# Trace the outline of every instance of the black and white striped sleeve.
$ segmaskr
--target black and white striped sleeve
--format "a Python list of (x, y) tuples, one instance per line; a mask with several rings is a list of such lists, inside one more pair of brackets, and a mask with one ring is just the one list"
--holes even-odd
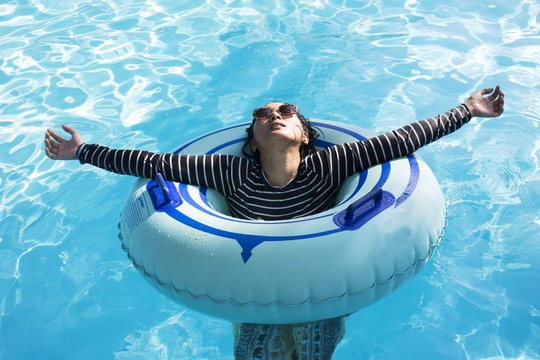
[(469, 109), (463, 104), (445, 113), (412, 123), (400, 128), (366, 140), (359, 143), (359, 151), (367, 154), (368, 162), (368, 167), (397, 158), (410, 155), (421, 147), (455, 131), (471, 120), (471, 115)]
[(412, 123), (395, 130), (358, 142), (338, 145), (324, 149), (312, 158), (327, 157), (325, 168), (329, 170), (334, 180), (338, 182), (355, 173), (375, 165), (397, 158), (409, 155), (421, 147), (457, 130), (472, 118), (467, 107), (463, 104), (445, 113)]
[(95, 144), (85, 144), (78, 157), (81, 164), (87, 163), (118, 174), (124, 174), (147, 178), (154, 178), (157, 173), (161, 173), (165, 180), (173, 181), (195, 185), (213, 188), (225, 194), (234, 191), (234, 186), (238, 186), (242, 181), (237, 174), (243, 174), (247, 172), (247, 160), (235, 156), (218, 154), (210, 155), (194, 155), (160, 154), (138, 150), (118, 150)]

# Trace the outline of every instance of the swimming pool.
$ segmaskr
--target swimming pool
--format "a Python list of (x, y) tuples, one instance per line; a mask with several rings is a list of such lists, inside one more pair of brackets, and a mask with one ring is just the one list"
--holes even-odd
[(500, 84), (506, 95), (506, 111), (501, 119), (476, 119), (460, 131), (418, 151), (437, 175), (448, 203), (449, 225), (434, 258), (415, 279), (391, 296), (349, 317), (346, 334), (333, 358), (413, 359), (527, 359), (540, 358), (540, 220), (539, 208), (540, 6), (535, 0), (507, 1), (356, 1), (342, 0), (264, 1), (216, 0), (180, 2), (152, 1), (33, 1), (7, 1), (0, 4), (0, 197), (0, 359), (232, 359), (232, 333), (229, 323), (197, 314), (168, 300), (147, 284), (128, 261), (117, 238), (117, 217), (133, 179), (70, 163), (53, 162), (44, 156), (42, 141), (47, 126), (59, 131), (61, 122), (79, 129), (87, 142), (99, 142), (111, 146), (166, 151), (187, 140), (223, 126), (246, 121), (253, 108), (273, 99), (296, 103), (307, 116), (351, 123), (381, 132), (452, 108), (478, 88)]

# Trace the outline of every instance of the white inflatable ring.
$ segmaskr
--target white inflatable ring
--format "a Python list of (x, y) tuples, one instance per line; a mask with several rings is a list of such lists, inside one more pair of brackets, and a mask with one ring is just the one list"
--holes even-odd
[[(233, 321), (271, 324), (300, 323), (349, 314), (388, 295), (413, 277), (431, 256), (441, 237), (446, 223), (445, 201), (434, 175), (424, 162), (414, 155), (376, 166), (348, 178), (341, 188), (336, 207), (327, 211), (303, 218), (284, 221), (251, 221), (229, 217), (223, 196), (213, 190), (165, 181), (162, 185), (170, 189), (166, 198), (156, 180), (138, 179), (131, 188), (121, 215), (120, 229), (123, 246), (134, 265), (159, 290), (179, 303), (203, 313)], [(185, 154), (223, 153), (239, 155), (248, 123), (217, 131), (199, 138), (175, 150)], [(311, 121), (323, 132), (317, 146), (358, 141), (373, 136), (372, 132), (353, 126), (325, 121)]]

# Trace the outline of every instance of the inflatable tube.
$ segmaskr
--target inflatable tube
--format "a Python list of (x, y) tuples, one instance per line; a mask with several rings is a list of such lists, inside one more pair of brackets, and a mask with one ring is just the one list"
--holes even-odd
[[(137, 179), (131, 189), (121, 215), (120, 234), (124, 248), (134, 265), (157, 289), (177, 302), (202, 313), (237, 322), (277, 324), (308, 322), (352, 313), (390, 294), (413, 277), (430, 258), (442, 235), (446, 220), (445, 201), (434, 175), (424, 162), (416, 156), (408, 156), (370, 168), (347, 179), (341, 188), (334, 208), (312, 216), (284, 221), (251, 221), (229, 217), (225, 198), (216, 191), (162, 180)], [(208, 134), (178, 148), (175, 153), (193, 154), (219, 153), (240, 155), (248, 124), (242, 124)], [(362, 140), (375, 134), (357, 127), (325, 121), (312, 121), (323, 133), (316, 145), (320, 147)]]

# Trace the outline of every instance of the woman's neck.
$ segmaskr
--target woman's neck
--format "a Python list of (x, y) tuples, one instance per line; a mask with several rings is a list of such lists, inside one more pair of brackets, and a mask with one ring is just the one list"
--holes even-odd
[(290, 182), (296, 175), (301, 161), (299, 151), (294, 152), (284, 152), (268, 156), (264, 156), (261, 153), (260, 161), (266, 178), (271, 185), (276, 186), (283, 186)]

